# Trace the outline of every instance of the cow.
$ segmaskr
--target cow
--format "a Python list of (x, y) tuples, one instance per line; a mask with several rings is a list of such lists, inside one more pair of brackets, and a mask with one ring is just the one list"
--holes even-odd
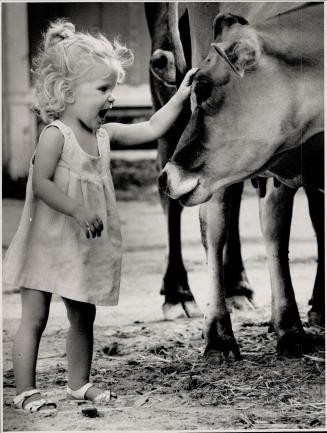
[[(206, 341), (205, 354), (219, 358), (223, 354), (239, 358), (240, 354), (233, 332), (224, 292), (222, 254), (230, 208), (228, 204), (228, 190), (236, 182), (259, 176), (274, 176), (281, 184), (278, 188), (269, 180), (267, 191), (260, 199), (260, 217), (266, 246), (272, 286), (272, 310), (271, 325), (277, 335), (277, 350), (288, 355), (296, 355), (307, 349), (307, 340), (302, 327), (291, 281), (288, 259), (288, 247), (293, 198), (297, 188), (304, 185), (308, 198), (311, 218), (317, 235), (318, 249), (318, 266), (309, 315), (310, 322), (322, 324), (324, 320), (324, 236), (323, 149), (323, 5), (318, 3), (234, 3), (191, 3), (187, 5), (192, 43), (192, 63), (199, 66), (192, 87), (192, 115), (171, 158), (167, 163), (159, 178), (160, 188), (173, 199), (178, 200), (185, 206), (201, 204), (200, 213), (203, 242), (206, 248), (210, 279), (208, 299), (206, 306), (204, 333)], [(208, 31), (213, 25), (214, 41)]]
[[(168, 242), (168, 254), (167, 265), (160, 292), (165, 298), (163, 305), (163, 311), (166, 319), (173, 319), (179, 314), (182, 307), (188, 317), (198, 314), (194, 299), (189, 287), (187, 275), (182, 256), (181, 233), (181, 213), (183, 208), (179, 201), (171, 199), (160, 191), (160, 199), (167, 220)], [(152, 43), (150, 65), (150, 84), (154, 109), (158, 110), (167, 102), (176, 91), (185, 71), (181, 72), (180, 68), (176, 68), (172, 45), (169, 37), (168, 10), (168, 3), (145, 3), (145, 12)], [(248, 281), (243, 262), (241, 252), (238, 223), (239, 219), (240, 201), (243, 188), (243, 183), (230, 187), (230, 199), (233, 203), (224, 257), (225, 288), (230, 308), (241, 309), (248, 306), (252, 307), (253, 292)], [(175, 149), (178, 141), (190, 117), (190, 108), (186, 108), (178, 119), (174, 126), (165, 136), (158, 140), (158, 152), (157, 163), (159, 172), (165, 166)], [(186, 59), (190, 67), (191, 59), (188, 20), (186, 10), (180, 12), (179, 27)]]

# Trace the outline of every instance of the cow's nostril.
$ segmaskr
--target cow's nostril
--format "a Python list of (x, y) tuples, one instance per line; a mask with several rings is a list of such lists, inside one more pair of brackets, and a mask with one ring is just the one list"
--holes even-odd
[(151, 61), (153, 67), (159, 69), (164, 69), (167, 65), (168, 61), (166, 56), (165, 55), (161, 55), (160, 57), (153, 58)]
[(158, 180), (159, 188), (161, 192), (166, 192), (167, 185), (167, 181), (168, 177), (166, 172), (164, 171), (159, 175)]

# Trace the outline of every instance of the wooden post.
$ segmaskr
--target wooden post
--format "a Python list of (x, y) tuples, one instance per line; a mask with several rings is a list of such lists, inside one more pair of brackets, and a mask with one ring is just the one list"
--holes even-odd
[(30, 68), (29, 55), (28, 32), (27, 4), (23, 3), (2, 4), (2, 23), (3, 27), (2, 50), (3, 70), (2, 68), (3, 80), (3, 137), (3, 168), (8, 172), (10, 177), (14, 180), (27, 176), (30, 158), (35, 147), (37, 131), (35, 114), (31, 111), (32, 101), (29, 73)]

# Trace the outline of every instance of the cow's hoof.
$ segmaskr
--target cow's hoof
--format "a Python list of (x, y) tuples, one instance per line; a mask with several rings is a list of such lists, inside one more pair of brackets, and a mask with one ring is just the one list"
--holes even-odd
[(225, 290), (226, 298), (246, 298), (251, 303), (253, 299), (254, 293), (248, 280), (245, 270), (241, 271), (240, 273), (235, 271), (233, 268), (228, 268), (224, 267), (224, 278)]
[(243, 271), (240, 277), (240, 279), (237, 283), (233, 285), (226, 283), (226, 299), (228, 307), (230, 311), (234, 309), (237, 310), (246, 310), (256, 308), (254, 303), (253, 298), (254, 293), (247, 279), (245, 272)]
[(213, 344), (211, 343), (207, 344), (204, 352), (204, 356), (206, 360), (209, 364), (220, 364), (226, 361), (236, 361), (242, 359), (239, 347), (234, 338), (230, 337), (226, 337), (222, 338), (220, 337), (218, 341)]
[(173, 304), (168, 302), (165, 302), (162, 307), (163, 312), (165, 320), (174, 320), (179, 318), (183, 318), (187, 317), (188, 318), (200, 316), (202, 314), (194, 300), (192, 303), (189, 300), (189, 302)]
[(182, 308), (183, 308), (188, 318), (199, 317), (203, 315), (203, 314), (199, 308), (195, 301), (190, 301), (182, 304)]
[(275, 332), (274, 327), (272, 322), (270, 321), (268, 324), (268, 328), (267, 332), (270, 333), (271, 333)]
[(162, 305), (163, 316), (164, 315), (164, 320), (169, 320), (171, 321), (179, 318), (183, 318), (187, 317), (184, 309), (183, 308), (181, 303), (173, 304), (166, 302)]
[(209, 365), (213, 366), (217, 365), (217, 366), (227, 362), (234, 362), (242, 359), (239, 349), (237, 350), (225, 351), (223, 352), (215, 350), (205, 350), (204, 355), (205, 360)]
[(165, 275), (160, 291), (160, 295), (163, 295), (165, 298), (165, 303), (172, 304), (184, 303), (189, 302), (195, 302), (194, 298), (189, 286), (186, 274), (182, 276), (176, 282), (176, 276), (172, 277), (170, 273)]
[(308, 322), (309, 326), (325, 327), (325, 315), (322, 313), (310, 310), (310, 311), (308, 314)]
[(278, 337), (277, 346), (277, 354), (288, 357), (301, 357), (305, 353), (309, 352), (311, 350), (311, 346), (310, 341), (307, 335), (302, 331), (289, 331), (284, 333)]
[(231, 312), (234, 310), (244, 311), (248, 310), (252, 310), (255, 308), (255, 304), (253, 300), (248, 298), (247, 296), (241, 295), (237, 295), (230, 297), (226, 298), (226, 302), (228, 310)]
[(215, 366), (219, 366), (226, 362), (226, 359), (224, 355), (220, 352), (212, 350), (209, 351), (204, 353), (205, 362), (209, 365), (215, 367)]

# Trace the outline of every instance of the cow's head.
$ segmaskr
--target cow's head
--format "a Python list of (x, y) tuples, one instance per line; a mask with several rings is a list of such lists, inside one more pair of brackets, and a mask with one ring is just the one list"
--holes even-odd
[[(191, 98), (192, 108), (192, 116), (180, 140), (172, 158), (165, 167), (159, 179), (160, 186), (172, 198), (179, 199), (185, 205), (189, 206), (198, 204), (208, 200), (217, 189), (248, 178), (263, 171), (275, 155), (287, 147), (293, 146), (309, 132), (304, 130), (310, 122), (309, 117), (315, 113), (307, 115), (299, 98), (305, 97), (304, 89), (301, 83), (299, 68), (292, 68), (292, 60), (282, 59), (270, 48), (274, 45), (266, 45), (260, 34), (243, 18), (228, 14), (216, 16), (214, 23), (215, 39), (205, 60), (201, 63), (193, 81)], [(313, 111), (319, 108), (312, 107)]]

